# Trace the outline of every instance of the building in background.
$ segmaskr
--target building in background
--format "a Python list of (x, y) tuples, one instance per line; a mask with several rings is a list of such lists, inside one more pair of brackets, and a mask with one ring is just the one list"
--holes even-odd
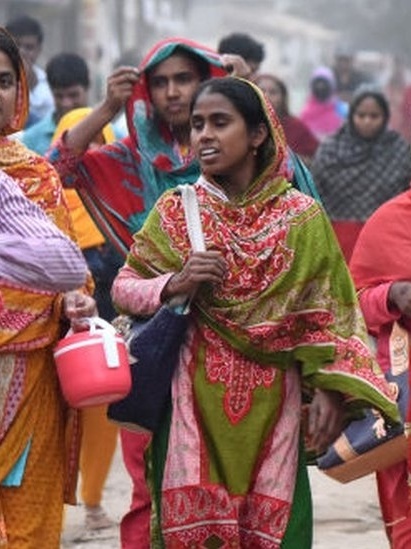
[(18, 15), (25, 13), (41, 21), (45, 32), (44, 44), (39, 63), (44, 67), (48, 59), (58, 53), (65, 51), (78, 53), (86, 59), (90, 68), (92, 81), (91, 94), (91, 101), (99, 99), (103, 90), (106, 75), (111, 71), (115, 62), (122, 52), (136, 44), (136, 38), (131, 36), (131, 32), (124, 32), (126, 26), (136, 25), (137, 17), (134, 8), (136, 4), (135, 0), (2, 0), (0, 4), (0, 20), (2, 24)]
[(120, 56), (126, 51), (135, 49), (140, 56), (159, 39), (172, 35), (191, 38), (215, 48), (221, 36), (244, 29), (265, 45), (266, 54), (263, 69), (277, 74), (287, 80), (293, 102), (298, 102), (313, 67), (327, 61), (326, 57), (333, 51), (338, 37), (336, 33), (317, 24), (285, 13), (289, 0), (182, 0), (1, 0), (0, 5), (0, 19), (3, 23), (21, 13), (26, 13), (42, 21), (45, 31), (44, 47), (40, 63), (44, 66), (48, 58), (64, 50), (76, 52), (85, 57), (91, 70), (93, 84), (91, 92), (91, 100), (98, 100), (104, 91), (105, 79)]

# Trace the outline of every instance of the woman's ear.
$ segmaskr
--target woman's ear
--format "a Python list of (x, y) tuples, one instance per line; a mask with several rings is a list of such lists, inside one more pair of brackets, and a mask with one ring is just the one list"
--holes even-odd
[(251, 144), (254, 149), (258, 149), (260, 145), (264, 142), (268, 135), (268, 129), (265, 123), (260, 123), (257, 128), (254, 129), (252, 133)]

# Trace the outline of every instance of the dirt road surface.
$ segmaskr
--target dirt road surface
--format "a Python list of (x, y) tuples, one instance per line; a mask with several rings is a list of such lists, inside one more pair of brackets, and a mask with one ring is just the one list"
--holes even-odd
[[(388, 549), (388, 544), (385, 537), (378, 507), (374, 478), (370, 476), (345, 485), (340, 484), (330, 479), (314, 468), (310, 468), (310, 474), (314, 506), (314, 540), (313, 549)], [(115, 527), (95, 533), (85, 531), (83, 509), (81, 505), (74, 507), (67, 507), (64, 534), (63, 532), (62, 549), (120, 549), (118, 524), (123, 513), (129, 508), (130, 482), (123, 466), (119, 449), (118, 450), (106, 486), (103, 504), (111, 518), (118, 522)]]

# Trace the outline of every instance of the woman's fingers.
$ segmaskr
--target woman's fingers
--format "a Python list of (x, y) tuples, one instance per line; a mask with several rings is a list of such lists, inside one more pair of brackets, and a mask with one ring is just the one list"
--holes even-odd
[(343, 402), (340, 394), (330, 391), (317, 391), (310, 408), (309, 425), (309, 431), (313, 442), (313, 446), (320, 452), (325, 451), (328, 446), (333, 443), (343, 430), (345, 416)]
[(207, 283), (218, 284), (223, 281), (226, 271), (226, 265), (220, 252), (196, 252), (191, 255), (181, 271), (172, 276), (163, 291), (163, 298), (167, 299), (176, 295), (183, 294), (191, 295), (195, 293), (201, 283)]
[(65, 294), (64, 300), (65, 306), (65, 313), (68, 319), (72, 321), (78, 319), (89, 316), (94, 316), (97, 312), (95, 299), (90, 296), (86, 295), (79, 291), (73, 291)]
[(138, 82), (139, 77), (139, 73), (137, 69), (133, 67), (119, 67), (107, 78), (107, 98), (110, 102), (121, 105), (129, 98), (136, 82)]
[(203, 281), (217, 282), (221, 281), (225, 274), (226, 270), (225, 263), (221, 255), (217, 252), (206, 252), (199, 254), (192, 254), (186, 264), (182, 272), (189, 278), (193, 278), (196, 282)]

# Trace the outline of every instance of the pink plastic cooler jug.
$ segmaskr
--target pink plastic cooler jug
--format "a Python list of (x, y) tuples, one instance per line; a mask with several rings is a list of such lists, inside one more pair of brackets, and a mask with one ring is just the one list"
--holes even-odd
[(123, 398), (128, 394), (131, 388), (131, 374), (126, 346), (123, 339), (108, 322), (98, 317), (91, 317), (86, 319), (90, 326), (90, 330), (74, 333), (70, 333), (58, 343), (54, 351), (54, 357), (63, 394), (69, 404), (73, 407), (79, 408), (101, 404), (107, 404)]

